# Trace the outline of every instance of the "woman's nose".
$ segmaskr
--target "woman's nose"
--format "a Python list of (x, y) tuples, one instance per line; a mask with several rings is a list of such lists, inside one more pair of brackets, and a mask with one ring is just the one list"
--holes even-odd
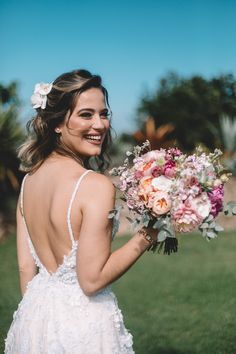
[(101, 115), (97, 114), (94, 116), (93, 123), (93, 128), (98, 129), (103, 129), (105, 125), (104, 126), (104, 122), (103, 119), (99, 116)]

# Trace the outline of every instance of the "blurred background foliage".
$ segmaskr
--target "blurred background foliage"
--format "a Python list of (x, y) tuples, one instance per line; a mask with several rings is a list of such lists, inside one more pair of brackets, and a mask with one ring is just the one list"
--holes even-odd
[(187, 151), (191, 151), (197, 144), (201, 143), (211, 149), (217, 147), (224, 147), (224, 141), (222, 138), (222, 133), (220, 122), (222, 115), (232, 117), (236, 116), (236, 97), (235, 93), (236, 87), (236, 80), (232, 74), (216, 76), (210, 79), (206, 79), (200, 76), (194, 76), (187, 79), (181, 77), (174, 73), (168, 73), (165, 77), (161, 79), (158, 88), (151, 94), (146, 94), (141, 100), (138, 110), (138, 124), (142, 123), (142, 116), (144, 121), (147, 115), (153, 117), (155, 122), (155, 126), (159, 127), (164, 124), (171, 123), (174, 127), (172, 135), (177, 141), (181, 148)]
[(23, 140), (24, 136), (23, 129), (19, 119), (20, 102), (18, 96), (18, 88), (16, 82), (12, 82), (7, 86), (0, 84), (0, 238), (10, 231), (11, 227), (14, 222), (14, 215), (16, 196), (17, 196), (22, 175), (19, 171), (19, 163), (16, 152), (17, 148)]
[(137, 108), (136, 122), (138, 130), (128, 136), (124, 134), (118, 137), (113, 152), (119, 160), (119, 151), (123, 152), (129, 147), (136, 143), (141, 143), (147, 139), (151, 141), (151, 145), (153, 149), (176, 145), (185, 151), (190, 152), (199, 144), (204, 146), (208, 149), (220, 148), (224, 153), (224, 158), (226, 167), (236, 174), (236, 79), (233, 74), (224, 74), (207, 79), (196, 75), (189, 78), (184, 78), (175, 73), (171, 72), (164, 77), (160, 81), (156, 89), (143, 95)]
[[(236, 175), (236, 79), (233, 74), (222, 74), (208, 79), (198, 75), (187, 78), (182, 77), (174, 72), (170, 72), (160, 80), (156, 89), (152, 92), (144, 93), (137, 107), (136, 118), (137, 130), (130, 134), (124, 132), (116, 137), (110, 152), (112, 156), (112, 165), (120, 164), (124, 159), (126, 151), (136, 144), (140, 144), (146, 140), (150, 140), (153, 149), (165, 148), (169, 146), (178, 146), (187, 152), (191, 152), (199, 143), (209, 149), (220, 148), (224, 151), (224, 162), (227, 168)], [(8, 86), (0, 84), (0, 194), (1, 198), (0, 207), (0, 237), (9, 231), (9, 227), (14, 224), (14, 211), (22, 175), (19, 171), (19, 162), (17, 156), (17, 149), (24, 139), (25, 133), (19, 117), (20, 109), (20, 101), (18, 95), (18, 87), (16, 82), (12, 82)]]

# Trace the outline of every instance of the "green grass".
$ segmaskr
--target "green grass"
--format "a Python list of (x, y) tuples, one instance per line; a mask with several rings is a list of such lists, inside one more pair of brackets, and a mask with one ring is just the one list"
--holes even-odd
[(11, 321), (13, 313), (16, 309), (17, 305), (20, 300), (20, 292), (18, 280), (17, 259), (16, 253), (15, 238), (14, 236), (11, 236), (0, 245), (0, 309), (0, 353), (3, 353), (4, 347), (4, 339)]
[[(113, 285), (113, 289), (117, 296), (120, 307), (123, 313), (125, 324), (134, 337), (134, 347), (136, 354), (236, 354), (236, 232), (230, 232), (220, 235), (218, 239), (207, 242), (198, 235), (183, 235), (180, 240), (180, 248), (178, 254), (167, 256), (146, 252), (124, 276)], [(0, 248), (1, 265), (0, 270), (0, 327), (1, 337), (0, 352), (3, 351), (3, 341), (20, 297), (19, 290), (14, 237), (10, 237)], [(122, 237), (115, 240), (114, 249), (121, 246), (129, 237)]]

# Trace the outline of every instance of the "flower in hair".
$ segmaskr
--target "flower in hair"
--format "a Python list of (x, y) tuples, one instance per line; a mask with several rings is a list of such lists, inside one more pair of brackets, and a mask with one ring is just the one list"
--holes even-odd
[(52, 83), (46, 83), (40, 82), (42, 83), (37, 83), (35, 86), (34, 93), (31, 97), (31, 102), (34, 109), (41, 107), (43, 109), (45, 109), (47, 100), (47, 96), (51, 90), (52, 88)]

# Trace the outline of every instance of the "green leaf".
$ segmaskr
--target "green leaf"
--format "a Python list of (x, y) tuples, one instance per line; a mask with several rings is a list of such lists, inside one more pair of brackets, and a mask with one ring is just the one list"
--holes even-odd
[(153, 228), (156, 229), (161, 229), (161, 228), (163, 225), (163, 220), (161, 219), (159, 219), (154, 223)]
[(166, 227), (163, 229), (168, 235), (168, 237), (175, 238), (175, 234), (174, 230), (170, 227)]
[(213, 220), (213, 216), (211, 214), (207, 217), (206, 222), (208, 222)]
[(236, 215), (236, 206), (232, 208), (232, 214), (235, 215)]
[(220, 225), (216, 224), (215, 229), (216, 232), (221, 232), (225, 229)]
[(204, 222), (204, 223), (200, 225), (200, 229), (204, 229), (208, 228), (208, 223)]
[(212, 221), (209, 225), (209, 228), (215, 228), (216, 223), (215, 222), (214, 220), (213, 223)]
[(231, 201), (226, 204), (226, 205), (232, 209), (234, 207), (236, 207), (236, 202), (235, 201)]
[(161, 242), (165, 240), (168, 236), (167, 232), (165, 230), (161, 230), (158, 234), (158, 242)]
[(213, 231), (208, 231), (207, 233), (207, 237), (212, 238), (214, 238), (218, 235)]

